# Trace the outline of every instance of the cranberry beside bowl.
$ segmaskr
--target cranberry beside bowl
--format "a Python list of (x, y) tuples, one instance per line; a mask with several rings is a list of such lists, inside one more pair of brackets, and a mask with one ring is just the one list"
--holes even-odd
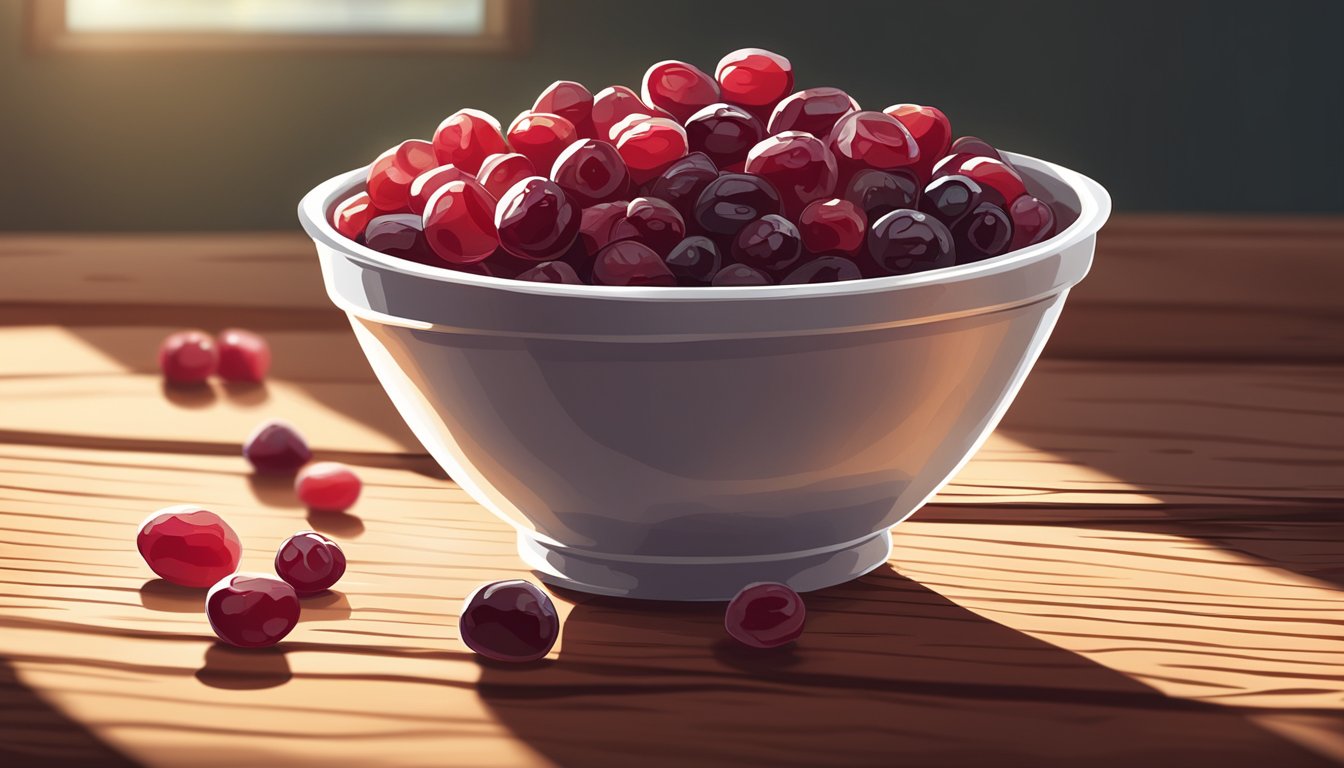
[(341, 235), (331, 223), (335, 206), (362, 189), (368, 169), (348, 171), (315, 187), (299, 205), (301, 223), (316, 245), (328, 295), (346, 314), (378, 378), (418, 439), (462, 488), (517, 530), (520, 556), (546, 582), (593, 593), (670, 600), (728, 600), (749, 582), (779, 582), (801, 592), (841, 583), (880, 566), (890, 553), (888, 529), (910, 516), (974, 454), (1013, 400), (1058, 319), (1069, 291), (1090, 269), (1097, 232), (1110, 214), (1110, 198), (1099, 185), (1078, 173), (1032, 157), (1004, 153), (1023, 176), (1028, 190), (1056, 210), (1057, 234), (1041, 243), (978, 262), (904, 275), (819, 284), (694, 287), (598, 286), (526, 282), (445, 269), (379, 253)]

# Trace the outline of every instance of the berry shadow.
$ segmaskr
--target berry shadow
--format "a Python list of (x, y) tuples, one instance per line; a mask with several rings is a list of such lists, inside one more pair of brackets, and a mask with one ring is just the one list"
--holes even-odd
[(139, 589), (139, 596), (143, 606), (151, 610), (175, 613), (203, 613), (207, 590), (203, 588), (195, 588), (178, 585), (161, 578), (154, 578), (145, 582)]
[(209, 383), (193, 384), (172, 384), (165, 381), (160, 384), (165, 399), (177, 407), (188, 409), (201, 409), (211, 406), (218, 400), (218, 396), (214, 389)]
[(295, 478), (290, 474), (271, 474), (255, 472), (248, 475), (248, 484), (255, 498), (262, 504), (269, 507), (300, 509), (302, 505), (297, 498), (294, 488)]
[(346, 539), (357, 538), (363, 534), (366, 526), (360, 517), (347, 511), (329, 511), (309, 509), (306, 519), (312, 530), (331, 536)]
[(263, 404), (270, 399), (268, 388), (265, 382), (243, 382), (228, 381), (220, 383), (226, 399), (236, 404), (251, 406)]
[(334, 590), (328, 590), (318, 594), (300, 597), (301, 609), (299, 623), (311, 621), (338, 621), (348, 619), (352, 611), (347, 597), (344, 593)]
[(293, 678), (284, 648), (278, 646), (267, 648), (238, 648), (217, 641), (206, 650), (203, 665), (194, 675), (199, 681), (210, 687), (229, 690), (254, 690), (278, 687)]

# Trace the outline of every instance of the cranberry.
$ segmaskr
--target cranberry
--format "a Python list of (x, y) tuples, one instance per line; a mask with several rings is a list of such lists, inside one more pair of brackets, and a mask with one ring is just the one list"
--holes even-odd
[(362, 235), (368, 223), (377, 213), (368, 194), (363, 191), (346, 199), (337, 205), (333, 212), (333, 225), (340, 234), (350, 240), (358, 240)]
[(844, 257), (827, 255), (813, 259), (797, 267), (782, 280), (780, 284), (810, 284), (854, 280), (863, 277), (858, 266), (852, 261)]
[(367, 247), (387, 255), (422, 263), (434, 263), (437, 259), (430, 250), (422, 229), (423, 221), (422, 217), (414, 214), (387, 214), (373, 219), (366, 230), (364, 240)]
[(652, 248), (659, 254), (666, 254), (685, 237), (685, 225), (681, 216), (673, 206), (665, 201), (654, 198), (639, 197), (629, 202), (626, 213), (626, 219), (636, 232), (639, 240)]
[(899, 121), (911, 134), (919, 148), (919, 159), (914, 168), (920, 179), (926, 180), (930, 178), (933, 165), (947, 153), (951, 143), (951, 123), (942, 111), (934, 107), (911, 104), (898, 104), (887, 108), (884, 112)]
[(172, 333), (161, 343), (158, 353), (159, 366), (166, 381), (171, 384), (199, 384), (205, 382), (217, 369), (219, 356), (214, 339), (210, 335), (198, 330), (186, 330)]
[(219, 376), (226, 381), (247, 382), (260, 382), (265, 378), (271, 364), (271, 350), (265, 339), (256, 333), (242, 329), (224, 329), (218, 337), (219, 358), (218, 371)]
[(863, 209), (869, 221), (874, 221), (889, 211), (901, 208), (915, 208), (920, 198), (920, 188), (912, 171), (908, 169), (897, 169), (890, 171), (882, 171), (874, 169), (863, 169), (855, 173), (844, 186), (842, 197)]
[(474, 109), (461, 109), (444, 120), (437, 129), (432, 142), (439, 164), (452, 164), (467, 173), (474, 174), (478, 171), (484, 159), (490, 155), (510, 152), (499, 123), (492, 115)]
[(616, 85), (602, 90), (595, 96), (591, 114), (595, 139), (614, 141), (615, 137), (612, 133), (613, 128), (627, 117), (636, 114), (651, 116), (662, 112), (647, 105), (628, 87)]
[(530, 662), (543, 658), (552, 648), (559, 636), (560, 626), (558, 614), (550, 597), (536, 586), (523, 580), (507, 580), (484, 584), (473, 591), (466, 600), (459, 621), (459, 633), (464, 643), (477, 654), (500, 662)]
[(577, 237), (580, 225), (581, 211), (569, 201), (564, 192), (554, 181), (535, 175), (517, 183), (500, 200), (495, 217), (500, 244), (505, 250), (517, 257), (534, 261), (548, 261), (563, 255)]
[(695, 203), (703, 189), (718, 176), (718, 171), (713, 162), (703, 152), (692, 152), (673, 163), (656, 179), (649, 183), (646, 194), (666, 201), (675, 207), (685, 220), (693, 216)]
[(590, 138), (594, 135), (591, 115), (594, 102), (593, 94), (580, 83), (562, 80), (554, 82), (540, 93), (531, 111), (555, 114), (567, 119), (574, 126), (580, 137)]
[(1011, 221), (1007, 213), (1000, 207), (991, 203), (981, 203), (949, 229), (952, 233), (958, 263), (967, 263), (998, 255), (1007, 251), (1013, 234)]
[(769, 134), (774, 134), (789, 131), (804, 131), (824, 140), (828, 138), (836, 122), (843, 116), (860, 110), (859, 104), (841, 89), (827, 87), (819, 87), (800, 91), (789, 96), (777, 105), (770, 116), (767, 128)]
[(963, 154), (988, 157), (998, 160), (1003, 159), (996, 149), (981, 139), (971, 136), (965, 136), (957, 139), (953, 142), (945, 154)]
[(717, 246), (709, 238), (701, 236), (693, 236), (684, 239), (671, 250), (665, 260), (669, 269), (677, 279), (679, 285), (688, 286), (698, 286), (708, 284), (719, 270), (722, 260)]
[(1009, 209), (1013, 232), (1011, 249), (1015, 250), (1041, 242), (1053, 236), (1055, 227), (1055, 216), (1050, 206), (1037, 198), (1029, 195), (1023, 195), (1014, 200)]
[(455, 264), (467, 264), (485, 259), (497, 248), (499, 239), (494, 220), (496, 206), (495, 199), (479, 182), (468, 179), (458, 179), (449, 182), (439, 189), (429, 201), (424, 214), (424, 234), (431, 249), (440, 259)]
[(584, 209), (581, 216), (579, 235), (579, 239), (587, 253), (594, 254), (611, 243), (616, 241), (637, 238), (638, 232), (626, 219), (627, 201), (613, 201), (608, 203), (603, 203)]
[(589, 139), (583, 139), (574, 142), (564, 149), (555, 162), (550, 174), (554, 180), (576, 204), (587, 207), (625, 197), (629, 190), (630, 183), (628, 170), (618, 151), (610, 143)]
[(244, 443), (243, 454), (258, 472), (277, 473), (293, 473), (312, 459), (312, 454), (306, 442), (293, 426), (284, 421), (274, 420), (260, 425)]
[(676, 284), (676, 278), (655, 251), (643, 243), (632, 240), (624, 240), (609, 244), (597, 253), (593, 269), (594, 283), (612, 286), (672, 286)]
[(720, 103), (707, 106), (693, 114), (685, 123), (688, 146), (693, 152), (703, 152), (717, 167), (726, 169), (744, 163), (750, 149), (758, 143), (764, 135), (764, 127), (756, 117), (741, 107)]
[(911, 166), (919, 160), (919, 148), (910, 134), (900, 122), (882, 112), (860, 111), (843, 116), (834, 126), (828, 142), (845, 177), (864, 168), (887, 170)]
[(729, 602), (725, 614), (724, 625), (729, 635), (744, 645), (763, 649), (781, 646), (797, 639), (803, 632), (806, 615), (805, 605), (800, 595), (784, 584), (764, 582), (747, 585)]
[(141, 524), (136, 541), (139, 552), (152, 570), (165, 580), (182, 586), (204, 588), (235, 571), (241, 558), (241, 545), (238, 537), (231, 527), (215, 513), (188, 504), (164, 508), (148, 516)]
[(300, 611), (300, 603), (293, 587), (281, 580), (258, 574), (239, 573), (223, 577), (209, 590), (206, 600), (206, 614), (212, 629), (222, 641), (238, 647), (253, 648), (274, 646), (296, 626)]
[(752, 148), (746, 160), (745, 171), (765, 178), (781, 195), (784, 213), (795, 219), (808, 204), (815, 200), (829, 198), (835, 190), (838, 174), (836, 160), (823, 141), (806, 132), (788, 131), (768, 137)]
[(773, 284), (773, 279), (764, 271), (742, 264), (731, 264), (725, 266), (716, 273), (710, 284), (717, 287), (726, 286), (756, 286)]
[(580, 284), (592, 284), (592, 273), (596, 251), (588, 251), (585, 246), (583, 238), (579, 237), (565, 254), (558, 261), (570, 267), (575, 273)]
[(709, 234), (727, 237), (735, 236), (740, 229), (748, 223), (769, 214), (778, 214), (781, 209), (779, 194), (767, 180), (748, 174), (725, 173), (710, 182), (702, 191), (694, 206), (694, 219), (698, 226)]
[(370, 167), (365, 187), (375, 208), (385, 212), (400, 212), (410, 210), (410, 188), (417, 176), (438, 166), (433, 148), (428, 142), (417, 140), (407, 140), (379, 156)]
[(796, 265), (802, 257), (802, 241), (797, 227), (787, 219), (777, 214), (769, 214), (744, 226), (738, 233), (733, 242), (733, 255), (738, 262), (774, 274), (784, 273)]
[(359, 478), (351, 468), (338, 462), (318, 462), (300, 469), (295, 481), (295, 490), (298, 498), (308, 509), (322, 511), (344, 511), (353, 505), (360, 495), (362, 484)]
[(808, 252), (816, 254), (839, 253), (848, 255), (856, 252), (863, 246), (868, 224), (867, 216), (862, 208), (850, 201), (839, 199), (815, 200), (803, 210), (798, 222), (798, 228), (802, 242)]
[(911, 209), (899, 209), (885, 214), (872, 225), (868, 237), (869, 254), (876, 266), (887, 274), (904, 274), (951, 266), (955, 260), (953, 240), (949, 229), (936, 218)]
[(538, 175), (534, 165), (527, 156), (517, 153), (492, 154), (484, 160), (476, 175), (476, 179), (494, 199), (498, 200), (511, 187), (519, 181), (530, 176)]
[(422, 215), (429, 200), (437, 190), (451, 180), (465, 178), (475, 178), (452, 165), (442, 165), (424, 172), (417, 176), (412, 182), (409, 188), (408, 207), (412, 213)]
[(540, 174), (549, 172), (561, 152), (578, 138), (575, 126), (566, 119), (558, 115), (524, 111), (510, 125), (507, 132), (507, 140), (515, 152), (526, 155)]
[(928, 184), (921, 199), (919, 209), (934, 216), (950, 227), (983, 202), (1003, 203), (995, 190), (985, 188), (970, 178), (959, 175), (948, 175), (936, 179)]
[(274, 562), (275, 572), (301, 596), (317, 594), (329, 589), (342, 577), (346, 570), (347, 563), (345, 555), (337, 543), (329, 538), (313, 531), (302, 531), (291, 536), (279, 547)]
[(975, 156), (960, 163), (955, 172), (968, 177), (973, 180), (998, 192), (1009, 204), (1026, 193), (1025, 185), (1017, 171), (1003, 161), (987, 157)]
[(514, 279), (535, 282), (563, 284), (583, 284), (575, 268), (564, 261), (551, 261), (538, 264), (516, 275)]
[(744, 48), (729, 53), (719, 61), (715, 73), (724, 100), (736, 104), (754, 108), (759, 111), (767, 111), (788, 94), (793, 88), (793, 73), (791, 63), (784, 57), (769, 51), (757, 48)]
[(671, 114), (678, 122), (683, 122), (699, 110), (719, 100), (719, 87), (715, 80), (693, 65), (684, 62), (668, 60), (656, 63), (646, 71), (642, 84), (642, 99), (644, 103), (660, 108)]
[(614, 137), (617, 149), (636, 183), (642, 183), (659, 175), (676, 160), (684, 156), (687, 151), (687, 134), (681, 126), (669, 118), (654, 117), (638, 121)]

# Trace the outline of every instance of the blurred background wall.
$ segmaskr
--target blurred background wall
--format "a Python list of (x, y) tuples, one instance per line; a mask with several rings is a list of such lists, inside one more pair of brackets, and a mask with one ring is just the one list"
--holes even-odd
[(684, 58), (711, 72), (720, 55), (739, 46), (763, 46), (792, 58), (800, 87), (836, 84), (871, 109), (902, 101), (932, 103), (948, 112), (957, 134), (975, 134), (1006, 148), (1055, 160), (1092, 175), (1110, 188), (1120, 210), (1344, 213), (1344, 2), (1337, 0), (1122, 1), (1018, 0), (1007, 2), (728, 0), (534, 0), (529, 46), (509, 54), (220, 52), (154, 53), (31, 53), (26, 42), (23, 2), (0, 0), (0, 230), (218, 230), (295, 228), (294, 206), (304, 190), (335, 172), (363, 164), (401, 138), (430, 135), (440, 119), (463, 105), (487, 109), (506, 123), (553, 79), (577, 79), (595, 91), (613, 82), (637, 86), (645, 66), (663, 58)]

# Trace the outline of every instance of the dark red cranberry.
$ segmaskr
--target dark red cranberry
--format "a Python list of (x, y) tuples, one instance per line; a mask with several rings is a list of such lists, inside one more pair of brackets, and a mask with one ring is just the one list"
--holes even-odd
[(308, 509), (322, 511), (343, 511), (354, 505), (360, 494), (362, 487), (362, 482), (356, 473), (348, 466), (337, 462), (318, 462), (301, 468), (296, 478), (295, 489), (298, 498)]
[(317, 594), (329, 589), (338, 582), (346, 570), (347, 563), (345, 555), (337, 543), (329, 538), (313, 531), (302, 531), (291, 536), (279, 547), (274, 562), (275, 572), (301, 596)]
[(711, 282), (712, 286), (720, 287), (727, 286), (756, 286), (773, 284), (774, 280), (764, 271), (742, 264), (730, 264), (720, 269), (714, 276)]
[(926, 181), (930, 178), (933, 165), (947, 153), (951, 144), (951, 123), (942, 111), (934, 107), (911, 104), (898, 104), (887, 108), (884, 112), (901, 122), (914, 138), (919, 148), (919, 159), (914, 167), (920, 179)]
[(425, 263), (434, 260), (422, 228), (423, 217), (413, 214), (387, 214), (373, 219), (366, 230), (364, 240), (367, 247), (390, 256)]
[(488, 268), (484, 273), (495, 277), (512, 278), (536, 265), (535, 261), (518, 257), (501, 248), (500, 248), (485, 261), (480, 263)]
[(863, 168), (873, 168), (887, 170), (912, 166), (919, 160), (919, 148), (907, 129), (894, 118), (880, 112), (860, 111), (844, 115), (836, 123), (827, 142), (846, 176)]
[(746, 224), (769, 214), (778, 214), (781, 210), (781, 196), (768, 181), (755, 175), (734, 173), (724, 173), (705, 186), (694, 206), (694, 220), (699, 227), (711, 236), (732, 237)]
[(899, 209), (885, 214), (872, 225), (868, 237), (869, 255), (877, 267), (887, 274), (904, 274), (951, 266), (956, 262), (952, 235), (946, 226), (936, 218), (911, 209)]
[(618, 85), (606, 88), (596, 94), (590, 114), (594, 130), (594, 139), (614, 142), (615, 138), (612, 134), (612, 129), (628, 117), (635, 114), (653, 116), (663, 112), (646, 104), (630, 88)]
[(637, 233), (637, 238), (660, 254), (666, 254), (685, 237), (685, 225), (681, 216), (671, 204), (656, 198), (637, 197), (629, 203), (626, 212), (626, 219)]
[(674, 286), (677, 280), (664, 262), (652, 248), (635, 240), (623, 240), (609, 244), (597, 253), (593, 268), (593, 277), (596, 284), (615, 286)]
[(958, 167), (957, 173), (969, 177), (984, 186), (994, 189), (1010, 204), (1018, 198), (1026, 193), (1024, 182), (1016, 170), (1003, 161), (977, 156), (962, 162)]
[(853, 261), (839, 256), (827, 255), (810, 260), (793, 269), (780, 283), (784, 285), (822, 283), (855, 280), (863, 277), (858, 267)]
[(584, 208), (624, 197), (628, 194), (630, 183), (629, 172), (619, 153), (611, 143), (590, 139), (574, 141), (560, 154), (553, 166), (550, 175), (572, 201)]
[(278, 420), (273, 420), (260, 425), (244, 443), (243, 454), (258, 472), (269, 473), (293, 473), (312, 459), (312, 454), (306, 442), (294, 427), (286, 422)]
[(213, 631), (225, 643), (244, 648), (256, 648), (273, 646), (286, 636), (296, 626), (300, 611), (300, 604), (294, 588), (284, 581), (258, 574), (239, 573), (222, 578), (208, 591), (206, 599), (206, 614)]
[(510, 152), (502, 133), (500, 123), (492, 116), (476, 109), (461, 109), (444, 120), (437, 129), (433, 138), (433, 147), (439, 165), (452, 164), (466, 173), (475, 174), (479, 169), (484, 159), (491, 154)]
[(382, 153), (369, 168), (366, 184), (367, 191), (373, 204), (379, 211), (388, 212), (410, 211), (410, 186), (419, 175), (439, 165), (432, 144), (419, 140), (408, 140)]
[(431, 250), (442, 260), (459, 265), (482, 261), (497, 249), (499, 241), (494, 219), (496, 201), (479, 182), (468, 179), (456, 179), (449, 182), (439, 189), (429, 201), (424, 214), (424, 233)]
[(835, 124), (843, 116), (860, 110), (859, 104), (841, 89), (827, 87), (819, 87), (802, 90), (787, 97), (776, 106), (771, 114), (767, 128), (768, 133), (773, 134), (789, 131), (804, 131), (824, 140), (828, 139)]
[(580, 284), (591, 284), (593, 266), (595, 262), (596, 251), (587, 251), (582, 235), (575, 242), (567, 252), (558, 260), (563, 264), (568, 265), (575, 273)]
[(1000, 207), (991, 203), (981, 203), (949, 229), (952, 233), (958, 263), (968, 263), (999, 255), (1007, 251), (1011, 242), (1013, 233), (1010, 219), (1007, 213)]
[(719, 85), (704, 72), (692, 65), (684, 62), (669, 60), (656, 63), (648, 69), (643, 79), (641, 96), (644, 102), (667, 111), (678, 121), (683, 122), (699, 110), (719, 100)]
[(419, 175), (413, 180), (409, 189), (408, 206), (411, 214), (422, 215), (431, 197), (444, 185), (451, 180), (472, 177), (468, 174), (452, 165), (442, 165), (424, 172)]
[(540, 93), (533, 107), (533, 111), (560, 115), (574, 125), (579, 136), (585, 138), (593, 138), (593, 128), (591, 116), (594, 98), (591, 92), (580, 83), (562, 80), (553, 83)]
[(971, 211), (982, 203), (991, 202), (1002, 205), (1002, 200), (994, 190), (985, 188), (970, 178), (959, 175), (950, 175), (938, 178), (928, 184), (921, 198), (919, 209), (934, 216), (950, 228)]
[(367, 192), (361, 192), (344, 200), (338, 204), (332, 214), (333, 225), (340, 234), (348, 239), (356, 241), (360, 239), (367, 224), (377, 213)]
[(536, 175), (517, 183), (498, 203), (495, 220), (501, 247), (519, 258), (540, 261), (552, 260), (564, 254), (573, 242), (579, 231), (581, 211), (569, 201), (563, 190), (554, 181)]
[(787, 58), (766, 50), (757, 48), (744, 48), (729, 53), (720, 60), (716, 68), (715, 77), (719, 84), (723, 100), (735, 104), (750, 107), (755, 111), (765, 112), (782, 99), (792, 90), (794, 80), (792, 66)]
[(524, 111), (510, 124), (507, 134), (507, 140), (514, 151), (527, 157), (540, 174), (548, 173), (563, 150), (579, 138), (575, 126), (566, 119), (555, 114)]
[(525, 281), (560, 284), (583, 284), (575, 268), (564, 261), (552, 261), (539, 264), (516, 275), (514, 279)]
[(484, 160), (477, 174), (477, 179), (487, 192), (496, 200), (503, 196), (513, 185), (525, 178), (538, 175), (537, 169), (527, 156), (517, 153), (491, 155)]
[(679, 285), (686, 286), (708, 285), (720, 268), (722, 260), (717, 245), (709, 238), (702, 236), (692, 236), (684, 239), (671, 250), (665, 260), (669, 269), (677, 279)]
[(146, 518), (139, 528), (136, 541), (138, 550), (151, 570), (165, 580), (182, 586), (198, 588), (208, 587), (236, 570), (241, 556), (241, 545), (238, 537), (229, 525), (216, 514), (189, 504), (162, 509)]
[(945, 154), (963, 154), (988, 157), (999, 160), (1003, 159), (997, 150), (985, 141), (973, 136), (963, 136), (953, 141)]
[(459, 619), (459, 633), (464, 643), (477, 654), (500, 662), (530, 662), (543, 658), (554, 645), (559, 635), (560, 625), (558, 614), (550, 597), (536, 586), (523, 580), (507, 580), (481, 585), (466, 600)]
[(217, 370), (219, 355), (215, 341), (210, 335), (198, 330), (187, 330), (172, 333), (161, 343), (158, 353), (159, 366), (166, 381), (171, 384), (199, 384), (204, 382)]
[(266, 376), (271, 364), (271, 351), (269, 345), (263, 337), (253, 332), (242, 329), (224, 329), (218, 337), (219, 356), (218, 375), (226, 381), (247, 382), (261, 382)]
[(800, 595), (786, 585), (777, 583), (755, 583), (743, 588), (729, 603), (726, 610), (724, 624), (729, 635), (739, 642), (750, 647), (765, 649), (778, 647), (800, 638), (804, 628), (806, 613), (805, 606)]
[(588, 254), (594, 254), (611, 243), (616, 241), (637, 238), (638, 232), (626, 219), (627, 201), (614, 201), (589, 207), (583, 210), (580, 221), (579, 240)]
[(1011, 205), (1008, 212), (1012, 222), (1013, 234), (1011, 249), (1015, 250), (1041, 242), (1053, 236), (1055, 227), (1055, 215), (1049, 205), (1037, 198), (1029, 195), (1024, 195), (1017, 198)]
[(745, 171), (767, 179), (780, 194), (784, 213), (791, 218), (796, 218), (805, 206), (815, 200), (830, 198), (834, 192), (838, 176), (836, 160), (823, 141), (806, 132), (788, 131), (765, 138), (750, 150), (745, 165)]
[(862, 169), (853, 174), (844, 186), (841, 196), (863, 209), (869, 221), (874, 221), (889, 211), (901, 208), (916, 208), (920, 198), (920, 187), (912, 171), (908, 169), (897, 169), (890, 171), (871, 169)]
[(658, 178), (648, 184), (646, 194), (666, 201), (679, 211), (685, 221), (693, 217), (695, 204), (700, 194), (706, 186), (718, 176), (718, 171), (713, 162), (702, 152), (693, 152), (671, 164)]
[(685, 124), (689, 149), (694, 152), (702, 152), (712, 160), (717, 167), (725, 169), (745, 162), (749, 150), (759, 142), (764, 135), (764, 128), (759, 120), (744, 108), (724, 103), (708, 105), (692, 115)]
[(799, 218), (798, 229), (805, 249), (812, 254), (853, 254), (863, 246), (869, 220), (862, 208), (850, 201), (841, 199), (815, 200), (805, 208)]
[(797, 227), (787, 219), (777, 214), (769, 214), (744, 226), (735, 237), (732, 250), (734, 258), (740, 263), (763, 270), (772, 274), (783, 274), (798, 264), (802, 256), (802, 241)]
[(671, 119), (659, 117), (638, 120), (614, 137), (617, 150), (630, 172), (632, 180), (636, 183), (643, 183), (656, 177), (678, 159), (687, 154), (687, 136), (683, 127)]

